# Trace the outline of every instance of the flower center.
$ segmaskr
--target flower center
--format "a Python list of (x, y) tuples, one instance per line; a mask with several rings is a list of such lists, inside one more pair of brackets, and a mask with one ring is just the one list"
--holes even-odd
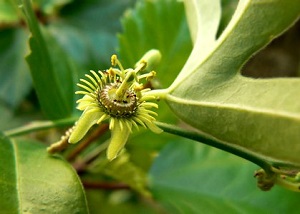
[(119, 87), (122, 83), (111, 83), (109, 84), (108, 84), (98, 92), (98, 102), (101, 107), (102, 107), (103, 111), (113, 117), (129, 117), (135, 113), (138, 105), (137, 102), (137, 98), (135, 92), (129, 89), (127, 89), (123, 92), (123, 96), (119, 97), (117, 96), (116, 92)]

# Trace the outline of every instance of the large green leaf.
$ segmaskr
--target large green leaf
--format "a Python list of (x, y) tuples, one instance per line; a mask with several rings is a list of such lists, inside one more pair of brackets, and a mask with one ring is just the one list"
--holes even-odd
[(256, 181), (253, 177), (254, 170), (258, 167), (237, 157), (221, 151), (186, 140), (170, 143), (163, 149), (159, 156), (155, 161), (150, 173), (151, 181), (151, 188), (155, 198), (158, 202), (162, 203), (169, 213), (215, 213), (213, 214), (223, 213), (298, 213), (300, 208), (299, 201), (299, 193), (291, 192), (279, 187), (275, 187), (269, 192), (264, 192), (256, 187)]
[(55, 40), (48, 34), (46, 30), (42, 32), (28, 0), (24, 0), (22, 6), (27, 23), (31, 31), (32, 36), (30, 38), (29, 43), (31, 51), (30, 55), (27, 58), (36, 91), (42, 108), (45, 114), (51, 119), (58, 119), (66, 117), (70, 115), (74, 108), (74, 89), (75, 85), (73, 81), (74, 76), (76, 76), (76, 72), (72, 66), (70, 60), (57, 44)]
[(1, 134), (0, 139), (1, 146), (0, 149), (0, 157), (1, 161), (0, 168), (1, 173), (0, 178), (0, 188), (1, 198), (0, 209), (2, 213), (88, 213), (86, 201), (83, 189), (75, 171), (71, 168), (69, 164), (57, 156), (52, 157), (47, 154), (45, 146), (34, 142), (21, 140), (10, 140)]
[[(300, 13), (300, 0), (292, 0), (283, 2), (279, 0), (265, 1), (241, 1), (231, 21), (217, 41), (210, 53), (203, 57), (199, 57), (197, 61), (184, 67), (181, 74), (169, 89), (170, 93), (167, 97), (168, 103), (178, 116), (198, 129), (222, 141), (226, 144), (239, 147), (240, 149), (260, 155), (265, 161), (300, 166), (300, 131), (300, 104), (299, 100), (300, 80), (287, 78), (269, 79), (260, 80), (242, 77), (238, 71), (249, 57), (271, 41), (274, 37), (281, 33), (297, 19)], [(194, 50), (190, 57), (195, 59), (198, 52)]]

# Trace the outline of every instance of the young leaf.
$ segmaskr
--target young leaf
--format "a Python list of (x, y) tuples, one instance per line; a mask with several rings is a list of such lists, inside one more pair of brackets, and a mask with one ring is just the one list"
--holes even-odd
[(41, 106), (45, 114), (51, 119), (59, 119), (67, 117), (72, 113), (74, 105), (74, 89), (75, 85), (73, 82), (73, 77), (74, 73), (69, 59), (61, 49), (57, 45), (53, 38), (48, 35), (46, 29), (42, 32), (28, 0), (24, 0), (22, 5), (27, 23), (31, 31), (31, 35), (29, 42), (31, 53), (27, 58), (34, 84)]
[(10, 140), (1, 134), (0, 139), (1, 146), (0, 149), (0, 157), (1, 161), (0, 168), (1, 173), (0, 178), (0, 189), (1, 197), (0, 210), (4, 213), (88, 213), (86, 201), (83, 189), (77, 175), (67, 162), (57, 156), (53, 157), (48, 155), (44, 146), (35, 142)]
[[(232, 155), (210, 147), (186, 140), (182, 140), (179, 142), (173, 142), (168, 144), (161, 152), (157, 159), (156, 159), (150, 172), (151, 186), (155, 200), (163, 204), (169, 213), (202, 213), (214, 213), (216, 214), (231, 213), (298, 213), (299, 205), (299, 193), (291, 192), (279, 187), (275, 187), (268, 193), (262, 191), (256, 187), (256, 181), (253, 175), (256, 166)], [(277, 206), (268, 206), (271, 204)]]
[[(215, 46), (207, 56), (199, 58), (198, 62), (181, 71), (185, 74), (168, 89), (171, 91), (167, 98), (169, 104), (176, 114), (185, 121), (200, 130), (230, 145), (237, 146), (245, 150), (261, 155), (264, 160), (268, 162), (300, 166), (300, 131), (300, 104), (299, 100), (300, 80), (285, 78), (257, 80), (243, 77), (239, 74), (239, 70), (248, 58), (268, 43), (276, 36), (292, 24), (298, 18), (300, 1), (287, 1), (274, 0), (270, 1), (241, 1), (231, 21), (217, 41)], [(277, 20), (273, 17), (282, 17)]]

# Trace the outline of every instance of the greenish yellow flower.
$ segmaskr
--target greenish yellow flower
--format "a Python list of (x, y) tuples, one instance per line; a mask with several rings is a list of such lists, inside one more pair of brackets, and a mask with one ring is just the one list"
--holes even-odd
[[(139, 125), (156, 133), (163, 131), (154, 124), (156, 113), (149, 109), (158, 108), (158, 104), (148, 101), (156, 99), (149, 88), (145, 88), (142, 82), (143, 79), (149, 79), (155, 77), (155, 71), (145, 72), (147, 67), (147, 56), (136, 64), (135, 69), (124, 69), (115, 54), (112, 57), (112, 67), (105, 71), (100, 71), (96, 72), (91, 70), (90, 73), (85, 75), (86, 79), (80, 79), (81, 83), (77, 84), (82, 90), (77, 91), (76, 94), (83, 94), (83, 98), (79, 99), (77, 108), (83, 112), (70, 134), (69, 143), (76, 143), (82, 139), (93, 125), (100, 124), (105, 121), (109, 121), (109, 128), (111, 131), (111, 140), (107, 150), (107, 158), (112, 161), (123, 148), (133, 128), (139, 129)], [(120, 68), (115, 68), (117, 66)]]

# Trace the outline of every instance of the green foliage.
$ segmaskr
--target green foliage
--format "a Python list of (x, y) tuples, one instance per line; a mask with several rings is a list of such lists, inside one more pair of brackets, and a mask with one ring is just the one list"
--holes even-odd
[(204, 213), (288, 213), (299, 213), (294, 208), (299, 207), (298, 203), (299, 193), (295, 193), (276, 186), (271, 192), (267, 193), (255, 188), (255, 181), (253, 178), (253, 171), (258, 167), (254, 165), (230, 154), (186, 140), (178, 142), (172, 142), (165, 147), (155, 161), (150, 172), (151, 180), (151, 186), (153, 193), (157, 199), (166, 206), (170, 213), (198, 213), (199, 210)]
[[(230, 23), (217, 40), (211, 44), (213, 48), (203, 55), (203, 50), (201, 45), (202, 37), (197, 37), (200, 41), (195, 41), (195, 46), (188, 62), (170, 88), (170, 94), (167, 98), (168, 102), (175, 113), (181, 118), (198, 129), (223, 141), (227, 144), (233, 144), (260, 155), (268, 162), (299, 166), (300, 138), (300, 125), (299, 121), (300, 103), (295, 102), (299, 95), (300, 79), (256, 79), (242, 77), (239, 73), (240, 69), (246, 60), (289, 26), (298, 18), (300, 1), (293, 1), (283, 3), (279, 1), (262, 2), (258, 1), (240, 2)], [(200, 17), (198, 22), (192, 25), (200, 31), (202, 26)], [(280, 19), (274, 22), (274, 16), (280, 15)], [(195, 4), (193, 8), (202, 8)]]
[(79, 179), (73, 169), (60, 156), (50, 157), (45, 151), (45, 146), (32, 141), (22, 140), (10, 140), (1, 134), (0, 141), (1, 145), (0, 150), (1, 162), (0, 166), (1, 174), (0, 182), (1, 202), (0, 206), (1, 212), (10, 213), (24, 213), (28, 212), (33, 213), (88, 213), (87, 206), (82, 186)]
[[(300, 166), (300, 134), (299, 78), (256, 79), (242, 76), (241, 72), (247, 65), (247, 61), (296, 22), (300, 14), (300, 0), (294, 0), (242, 0), (213, 0), (209, 1), (187, 0), (182, 2), (174, 0), (128, 0), (124, 1), (96, 0), (89, 1), (71, 0), (5, 0), (0, 3), (0, 129), (5, 131), (0, 137), (0, 211), (6, 213), (54, 213), (200, 213), (297, 213), (299, 194), (277, 186), (267, 193), (256, 187), (254, 173), (260, 165), (273, 182), (299, 192), (299, 181), (296, 176)], [(110, 56), (118, 51), (118, 57), (125, 68), (134, 67), (136, 62), (150, 49), (158, 49), (162, 55), (161, 63), (155, 68), (156, 78), (146, 83), (154, 89), (150, 93), (157, 97), (159, 126), (166, 132), (159, 135), (148, 132), (142, 128), (129, 137), (126, 148), (117, 159), (109, 163), (105, 155), (110, 136), (108, 125), (93, 126), (79, 144), (71, 145), (63, 140), (57, 150), (61, 155), (48, 155), (45, 146), (58, 141), (65, 129), (73, 126), (78, 117), (75, 107), (79, 96), (75, 96), (76, 82), (91, 70), (102, 70), (110, 68)], [(293, 41), (300, 36), (295, 29), (288, 41), (296, 47), (299, 41)]]
[[(52, 39), (45, 33), (43, 35), (29, 2), (25, 0), (22, 5), (24, 9), (25, 18), (30, 29), (32, 35), (29, 41), (31, 52), (27, 59), (38, 97), (45, 114), (51, 119), (57, 119), (70, 116), (74, 105), (73, 103), (74, 99), (73, 88), (74, 86), (71, 66), (66, 56), (61, 51)], [(51, 104), (55, 102), (55, 106)], [(50, 52), (50, 48), (53, 50)]]

